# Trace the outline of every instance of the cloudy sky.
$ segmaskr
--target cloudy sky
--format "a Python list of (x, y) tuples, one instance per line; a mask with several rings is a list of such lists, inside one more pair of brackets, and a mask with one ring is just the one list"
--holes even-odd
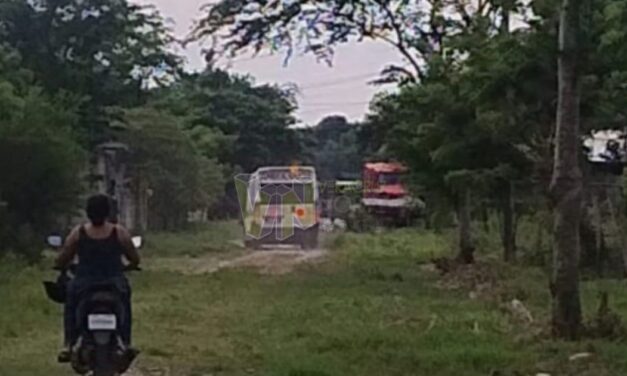
[[(272, 56), (266, 53), (256, 58), (245, 56), (238, 57), (230, 66), (232, 72), (252, 75), (258, 83), (295, 83), (301, 88), (301, 94), (298, 99), (300, 107), (297, 115), (304, 123), (314, 124), (328, 114), (342, 114), (351, 119), (361, 119), (367, 110), (369, 101), (380, 88), (375, 88), (367, 84), (387, 63), (399, 61), (399, 57), (391, 47), (380, 43), (365, 42), (346, 45), (337, 49), (332, 68), (310, 56), (296, 57), (292, 59), (287, 67), (283, 67), (283, 57), (278, 55)], [(200, 15), (200, 7), (209, 0), (133, 0), (139, 3), (156, 5), (164, 16), (174, 21), (176, 34), (181, 37), (186, 35), (193, 23)], [(199, 46), (194, 46), (183, 52), (191, 69), (198, 69), (204, 67)]]

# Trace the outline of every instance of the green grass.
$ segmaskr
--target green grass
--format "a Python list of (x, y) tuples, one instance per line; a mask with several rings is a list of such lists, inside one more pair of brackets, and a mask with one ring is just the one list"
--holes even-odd
[(230, 251), (238, 246), (233, 242), (242, 238), (243, 228), (235, 221), (224, 221), (197, 225), (193, 228), (184, 232), (147, 234), (146, 239), (146, 244), (143, 254), (147, 257), (178, 257), (183, 256), (192, 257), (196, 257), (210, 253), (222, 253)]
[[(135, 336), (137, 344), (142, 350), (139, 366), (171, 368), (176, 376), (208, 375), (319, 376), (441, 375), (486, 376), (498, 371), (502, 375), (533, 375), (542, 371), (557, 375), (627, 375), (627, 345), (603, 341), (587, 341), (571, 344), (524, 336), (526, 328), (516, 323), (493, 302), (468, 299), (468, 291), (444, 289), (439, 286), (440, 277), (420, 266), (433, 257), (449, 254), (450, 241), (442, 236), (405, 230), (381, 235), (343, 235), (334, 240), (329, 261), (321, 265), (304, 266), (295, 273), (279, 276), (258, 275), (251, 271), (225, 270), (215, 274), (190, 276), (172, 272), (148, 270), (133, 276), (135, 309)], [(45, 300), (38, 282), (46, 272), (39, 268), (11, 268), (5, 265), (0, 271), (12, 277), (0, 277), (0, 375), (68, 375), (67, 369), (52, 362), (60, 340), (61, 309)], [(546, 321), (548, 309), (547, 277), (538, 269), (503, 266), (500, 272), (506, 289), (522, 297), (539, 322)], [(214, 248), (199, 248), (189, 237), (204, 242), (218, 235), (210, 228), (193, 234), (152, 236), (146, 252), (150, 251), (157, 239), (165, 239), (158, 254), (167, 256), (184, 255), (192, 249), (202, 252), (214, 252)], [(627, 316), (627, 296), (620, 281), (599, 281), (584, 284), (583, 294), (588, 316), (594, 311), (598, 289), (610, 290), (613, 308)], [(568, 363), (568, 355), (594, 347), (597, 354), (591, 362)]]
[(44, 371), (51, 370), (50, 375), (62, 375), (61, 370), (52, 363), (56, 351), (60, 348), (61, 340), (61, 307), (47, 302), (40, 282), (46, 273), (42, 269), (34, 267), (27, 268), (18, 263), (2, 260), (4, 267), (0, 268), (2, 275), (0, 279), (0, 375), (22, 376), (40, 374)]

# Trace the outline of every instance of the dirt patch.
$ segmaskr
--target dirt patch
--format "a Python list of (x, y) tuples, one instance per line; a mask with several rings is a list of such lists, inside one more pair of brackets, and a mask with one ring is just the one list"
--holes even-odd
[(325, 250), (311, 250), (305, 251), (290, 249), (266, 249), (253, 252), (242, 251), (225, 255), (213, 255), (194, 258), (190, 257), (172, 258), (161, 258), (152, 260), (147, 264), (148, 269), (155, 270), (162, 270), (178, 272), (190, 275), (205, 274), (212, 274), (224, 269), (239, 268), (246, 268), (253, 269), (262, 274), (279, 275), (286, 274), (291, 272), (300, 265), (307, 264), (315, 264), (323, 261), (328, 252)]
[(130, 370), (123, 375), (125, 376), (144, 376), (144, 373), (137, 369), (132, 369)]
[(146, 269), (151, 270), (176, 272), (188, 275), (191, 275), (213, 273), (219, 270), (222, 263), (226, 262), (231, 259), (241, 257), (245, 252), (238, 252), (236, 253), (230, 253), (227, 255), (210, 255), (198, 257), (177, 257), (159, 258), (148, 260), (146, 262)]
[(315, 264), (323, 261), (327, 253), (327, 250), (311, 250), (307, 251), (293, 250), (274, 250), (262, 250), (228, 261), (220, 263), (218, 270), (226, 268), (249, 268), (257, 270), (260, 274), (280, 275), (289, 273), (299, 266), (305, 264)]
[(484, 261), (466, 265), (457, 263), (456, 261), (444, 258), (442, 259), (434, 260), (433, 264), (427, 264), (426, 268), (430, 268), (434, 271), (440, 271), (441, 277), (438, 286), (445, 289), (457, 290), (462, 289), (467, 290), (475, 294), (475, 297), (490, 299), (501, 300), (505, 298), (500, 295), (508, 293), (503, 284), (507, 280), (503, 270), (503, 265), (497, 263)]
[(125, 376), (173, 376), (169, 370), (164, 368), (154, 367), (144, 368), (134, 367), (123, 375)]
[(511, 323), (517, 326), (521, 334), (520, 339), (535, 338), (546, 333), (543, 320), (538, 320), (537, 315), (528, 308), (526, 302), (530, 294), (524, 286), (520, 286), (512, 281), (511, 274), (517, 272), (512, 267), (495, 260), (488, 260), (478, 261), (472, 264), (459, 264), (455, 260), (445, 259), (436, 259), (432, 264), (425, 266), (425, 270), (430, 269), (434, 272), (440, 272), (441, 276), (436, 285), (442, 289), (467, 291), (469, 300), (480, 300), (492, 304), (511, 319)]

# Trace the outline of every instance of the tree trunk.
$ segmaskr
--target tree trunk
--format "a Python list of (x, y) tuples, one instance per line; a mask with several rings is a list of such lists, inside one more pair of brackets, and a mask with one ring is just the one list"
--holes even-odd
[(501, 10), (501, 16), (500, 33), (503, 34), (509, 34), (510, 32), (510, 13), (514, 6), (515, 5), (508, 1), (504, 1), (502, 5)]
[[(514, 262), (516, 258), (516, 244), (515, 211), (514, 207), (512, 183), (506, 181), (503, 187), (503, 196), (501, 204), (501, 211), (503, 218), (502, 239), (504, 254), (504, 262)], [(501, 9), (501, 18), (500, 33), (503, 35), (510, 35), (510, 12), (514, 5), (511, 1), (503, 1)], [(510, 125), (516, 121), (512, 117), (512, 110), (506, 112)], [(512, 104), (509, 99), (511, 95), (507, 95), (507, 107), (511, 108)]]
[(504, 253), (504, 260), (507, 262), (514, 262), (516, 258), (516, 234), (515, 211), (512, 187), (511, 183), (506, 183), (504, 187), (504, 195), (502, 203), (503, 227), (502, 237)]
[(554, 224), (554, 251), (553, 274), (551, 283), (552, 303), (552, 327), (554, 335), (573, 340), (579, 337), (582, 319), (579, 286), (579, 261), (580, 243), (579, 230), (581, 218), (582, 194), (582, 175), (579, 163), (580, 144), (579, 137), (580, 106), (578, 60), (580, 59), (577, 39), (579, 31), (581, 6), (584, 0), (562, 0), (560, 19), (558, 74), (558, 105), (553, 175), (550, 189), (555, 211)]
[(581, 220), (580, 229), (580, 245), (581, 249), (580, 262), (580, 270), (588, 269), (593, 270), (598, 272), (598, 265), (597, 261), (599, 252), (599, 247), (594, 226), (591, 220), (591, 217), (584, 212)]
[(536, 252), (540, 253), (543, 249), (544, 245), (544, 238), (545, 228), (543, 218), (538, 218), (540, 217), (536, 216), (537, 220), (536, 234), (535, 241), (535, 246)]
[(459, 239), (459, 253), (457, 259), (460, 262), (464, 264), (470, 264), (474, 262), (474, 247), (472, 239), (470, 206), (471, 196), (469, 189), (465, 189), (461, 192), (457, 208)]
[(595, 263), (597, 272), (600, 278), (603, 274), (603, 265), (604, 261), (603, 257), (605, 245), (604, 239), (603, 224), (603, 220), (599, 197), (598, 193), (595, 188), (592, 193), (594, 221), (595, 235), (595, 241), (596, 255)]
[(612, 184), (608, 181), (609, 188), (608, 186), (606, 197), (608, 207), (620, 243), (620, 247), (623, 261), (622, 269), (623, 277), (627, 276), (627, 235), (624, 230), (625, 226), (625, 221), (624, 208), (622, 196), (623, 195), (622, 190), (618, 189), (617, 188), (620, 183), (616, 182)]

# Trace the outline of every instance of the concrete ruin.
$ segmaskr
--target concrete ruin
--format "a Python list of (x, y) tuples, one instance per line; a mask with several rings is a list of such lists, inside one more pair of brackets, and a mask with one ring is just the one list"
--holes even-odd
[(129, 147), (125, 144), (117, 142), (108, 142), (99, 145), (96, 149), (94, 166), (91, 175), (91, 190), (109, 195), (114, 200), (114, 219), (134, 233), (141, 233), (147, 230), (148, 224), (148, 201), (150, 190), (145, 179), (142, 179), (141, 169), (131, 165)]

